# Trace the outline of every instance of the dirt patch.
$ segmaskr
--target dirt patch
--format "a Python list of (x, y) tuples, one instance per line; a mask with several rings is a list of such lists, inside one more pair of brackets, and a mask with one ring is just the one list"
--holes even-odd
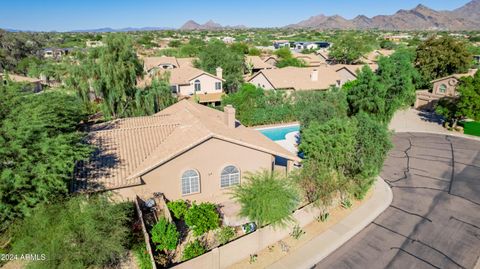
[(371, 197), (373, 191), (371, 189), (367, 194), (364, 200), (360, 201), (353, 201), (352, 205), (349, 209), (345, 209), (339, 206), (329, 211), (330, 215), (328, 221), (324, 222), (314, 221), (301, 229), (305, 232), (300, 238), (296, 239), (291, 236), (285, 238), (256, 253), (252, 253), (252, 255), (257, 255), (256, 258), (247, 258), (229, 267), (232, 269), (251, 269), (264, 268), (286, 256), (290, 252), (294, 251), (324, 232), (334, 225), (342, 220), (350, 214), (354, 210)]

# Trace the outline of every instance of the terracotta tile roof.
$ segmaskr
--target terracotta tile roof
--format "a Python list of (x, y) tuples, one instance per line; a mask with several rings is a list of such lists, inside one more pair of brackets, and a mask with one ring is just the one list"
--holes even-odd
[(191, 57), (193, 58), (177, 58), (177, 62), (179, 63), (180, 67), (194, 67), (193, 62), (199, 58), (195, 58)]
[(88, 162), (80, 163), (76, 171), (76, 180), (73, 186), (73, 190), (88, 190), (92, 191), (125, 187), (142, 184), (141, 176), (208, 139), (215, 138), (230, 142), (291, 160), (299, 161), (298, 157), (289, 152), (257, 131), (239, 125), (235, 128), (229, 128), (224, 122), (224, 116), (223, 112), (186, 100), (183, 100), (152, 116), (122, 119), (94, 126), (88, 137), (88, 142), (99, 149)]
[(469, 76), (474, 76), (476, 73), (478, 69), (469, 69), (467, 73), (459, 74), (453, 74), (449, 76), (444, 77), (436, 79), (431, 81), (431, 83), (433, 83), (450, 78), (454, 78), (458, 79)]
[[(276, 90), (277, 89), (312, 90), (322, 90), (327, 89), (331, 86), (334, 85), (338, 86), (338, 83), (341, 79), (334, 68), (327, 66), (321, 66), (317, 67), (303, 68), (293, 67), (289, 67), (274, 69), (262, 70), (248, 80), (250, 81), (257, 76), (263, 74)], [(317, 81), (313, 81), (311, 77), (313, 70), (318, 70), (318, 77)]]
[(174, 67), (178, 67), (180, 66), (176, 58), (174, 57), (161, 56), (159, 57), (147, 57), (143, 58), (145, 70), (148, 71), (160, 65), (166, 64), (170, 64), (176, 66)]
[[(365, 65), (365, 64), (350, 65), (342, 64), (336, 64), (330, 66), (335, 69), (337, 71), (344, 68), (351, 72), (351, 73), (356, 75)], [(375, 71), (378, 69), (378, 65), (376, 64), (368, 64), (368, 66), (373, 70), (371, 71)]]
[(258, 56), (246, 56), (246, 63), (247, 63), (251, 64), (254, 69), (270, 69), (277, 68), (265, 62)]
[(294, 58), (300, 59), (304, 61), (309, 67), (319, 66), (326, 63), (324, 58), (318, 55), (314, 54), (306, 54), (294, 52), (292, 54)]

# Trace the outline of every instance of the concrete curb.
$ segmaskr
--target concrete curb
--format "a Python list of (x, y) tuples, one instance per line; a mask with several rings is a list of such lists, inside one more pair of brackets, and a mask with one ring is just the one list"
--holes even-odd
[(378, 177), (374, 187), (372, 197), (345, 218), (324, 232), (301, 247), (266, 268), (272, 269), (311, 268), (317, 263), (332, 253), (362, 230), (379, 216), (382, 212), (388, 208), (393, 200), (393, 194), (391, 189), (382, 178)]

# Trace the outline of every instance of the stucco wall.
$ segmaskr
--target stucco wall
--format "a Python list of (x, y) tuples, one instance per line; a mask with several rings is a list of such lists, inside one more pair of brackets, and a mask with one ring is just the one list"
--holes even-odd
[[(176, 269), (199, 268), (226, 268), (244, 259), (248, 258), (250, 254), (256, 253), (267, 247), (288, 236), (294, 225), (294, 223), (288, 227), (275, 229), (270, 226), (260, 229), (255, 232), (238, 239), (225, 245), (215, 249), (201, 256), (175, 266)], [(299, 226), (304, 227), (316, 219), (314, 218), (320, 214), (319, 209), (310, 205), (294, 212), (293, 217)]]
[[(271, 169), (274, 158), (270, 154), (259, 151), (214, 138), (205, 142), (153, 170), (142, 177), (145, 185), (125, 189), (117, 190), (121, 195), (129, 198), (135, 195), (150, 197), (154, 192), (160, 192), (164, 193), (165, 197), (170, 200), (183, 199), (221, 203), (229, 200), (228, 192), (232, 189), (222, 189), (220, 186), (220, 176), (222, 169), (228, 165), (235, 165), (240, 171), (242, 177), (248, 172), (254, 172), (264, 169)], [(200, 193), (183, 196), (181, 192), (181, 177), (184, 171), (191, 169), (197, 170), (200, 175)]]
[(356, 79), (356, 77), (350, 72), (344, 69), (341, 69), (337, 71), (341, 79), (341, 86), (350, 81), (352, 81)]
[[(432, 92), (437, 95), (454, 96), (455, 94), (455, 92), (458, 81), (456, 78), (449, 78), (442, 80), (438, 81), (433, 84), (433, 90)], [(443, 83), (446, 87), (446, 92), (444, 93), (440, 92), (440, 87)]]
[(196, 92), (198, 93), (196, 94), (207, 93), (218, 93), (222, 92), (222, 87), (218, 90), (215, 89), (215, 83), (218, 82), (222, 82), (222, 81), (218, 79), (211, 76), (207, 75), (204, 74), (190, 81), (190, 85), (183, 85), (179, 86), (179, 93), (182, 95), (192, 95), (194, 92), (195, 87), (194, 86), (194, 81), (198, 79), (199, 81), (200, 79), (201, 91)]
[(263, 74), (259, 74), (256, 76), (248, 82), (256, 86), (261, 87), (264, 89), (269, 90), (274, 89), (274, 88), (266, 78)]

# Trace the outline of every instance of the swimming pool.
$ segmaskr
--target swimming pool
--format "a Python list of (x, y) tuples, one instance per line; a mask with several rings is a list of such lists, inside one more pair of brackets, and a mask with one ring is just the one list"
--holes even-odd
[(270, 139), (274, 141), (285, 140), (285, 136), (289, 133), (293, 132), (297, 132), (301, 129), (299, 125), (287, 125), (289, 126), (284, 126), (267, 128), (257, 129), (259, 131)]

